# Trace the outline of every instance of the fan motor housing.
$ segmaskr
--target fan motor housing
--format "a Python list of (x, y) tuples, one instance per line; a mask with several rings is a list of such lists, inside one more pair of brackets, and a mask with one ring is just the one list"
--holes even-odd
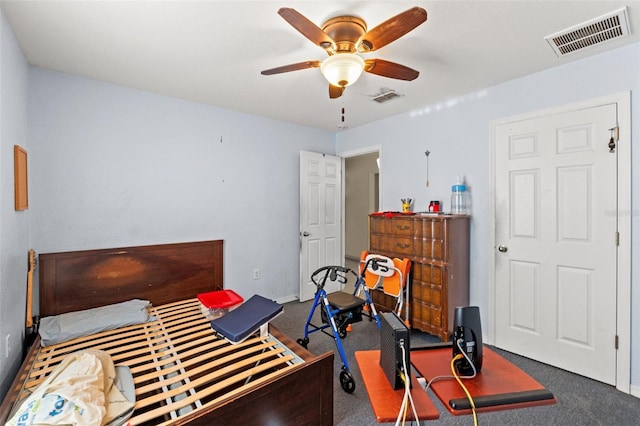
[(354, 53), (357, 51), (356, 44), (361, 37), (366, 33), (367, 27), (365, 21), (357, 17), (351, 16), (339, 16), (330, 19), (323, 24), (322, 29), (336, 43), (336, 52), (345, 52)]

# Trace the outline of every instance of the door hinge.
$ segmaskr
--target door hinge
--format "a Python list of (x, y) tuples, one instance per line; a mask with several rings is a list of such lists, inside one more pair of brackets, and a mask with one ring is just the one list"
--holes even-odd
[(616, 232), (615, 240), (616, 246), (619, 246), (620, 244), (620, 233), (618, 232)]
[(620, 349), (619, 348), (619, 336), (617, 335), (615, 335), (615, 345), (614, 345), (616, 350)]
[(616, 125), (616, 126), (610, 129), (611, 135), (608, 145), (609, 151), (611, 153), (615, 153), (616, 143), (619, 139), (619, 126)]

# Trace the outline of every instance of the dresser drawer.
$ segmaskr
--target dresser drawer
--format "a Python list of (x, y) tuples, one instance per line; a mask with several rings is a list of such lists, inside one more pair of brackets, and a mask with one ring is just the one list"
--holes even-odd
[(370, 291), (371, 298), (375, 305), (378, 310), (384, 312), (393, 310), (396, 305), (396, 298), (386, 294), (382, 290), (376, 289)]
[(387, 227), (388, 229), (388, 223), (391, 220), (385, 218), (376, 216), (376, 217), (371, 216), (369, 221), (370, 233), (379, 234), (388, 234)]
[(421, 250), (421, 240), (416, 240), (412, 238), (402, 237), (394, 237), (390, 238), (389, 236), (377, 234), (370, 234), (370, 252), (390, 255), (398, 257), (405, 257), (414, 258)]
[(439, 239), (425, 239), (420, 243), (421, 249), (418, 253), (418, 256), (426, 259), (437, 260), (445, 262), (446, 260), (446, 252), (444, 248), (444, 241)]
[(390, 227), (389, 231), (392, 235), (400, 237), (404, 236), (413, 238), (415, 234), (415, 222), (413, 219), (405, 218), (393, 218), (390, 222)]
[(419, 281), (414, 278), (412, 281), (411, 290), (411, 297), (413, 300), (417, 300), (421, 301), (425, 303), (440, 306), (443, 302), (442, 286), (434, 285)]
[(412, 278), (413, 280), (434, 286), (442, 287), (447, 281), (447, 267), (438, 265), (418, 263), (414, 263), (412, 269)]
[(413, 324), (412, 325), (417, 328), (425, 329), (424, 326), (420, 328), (420, 324), (427, 324), (432, 327), (439, 328), (443, 326), (442, 311), (442, 307), (423, 303), (414, 299), (411, 304)]
[(407, 217), (394, 217), (390, 218), (378, 217), (371, 217), (370, 222), (370, 233), (383, 234), (394, 236), (407, 237), (413, 237), (416, 232), (416, 224), (414, 219)]
[(421, 241), (410, 238), (396, 237), (390, 240), (391, 244), (390, 250), (395, 253), (399, 255), (414, 258), (421, 250)]
[(422, 237), (432, 239), (437, 239), (441, 240), (444, 239), (445, 231), (445, 226), (446, 222), (444, 220), (437, 218), (431, 218), (422, 221), (418, 226), (420, 226), (420, 232), (418, 232)]

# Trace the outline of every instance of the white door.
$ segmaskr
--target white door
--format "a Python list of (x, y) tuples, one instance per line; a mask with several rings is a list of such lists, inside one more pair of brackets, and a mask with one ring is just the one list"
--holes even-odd
[(617, 120), (615, 103), (500, 124), (495, 129), (495, 207), (496, 211), (495, 298), (495, 342), (498, 347), (610, 384), (616, 384), (617, 219), (617, 149), (611, 153), (608, 144)]
[[(300, 237), (301, 241), (300, 262), (300, 301), (305, 301), (313, 298), (316, 290), (311, 280), (311, 274), (322, 266), (335, 265), (342, 265), (341, 217), (342, 207), (342, 197), (341, 193), (342, 185), (342, 162), (340, 157), (303, 151), (300, 154)], [(328, 293), (338, 290), (337, 285), (324, 287)]]

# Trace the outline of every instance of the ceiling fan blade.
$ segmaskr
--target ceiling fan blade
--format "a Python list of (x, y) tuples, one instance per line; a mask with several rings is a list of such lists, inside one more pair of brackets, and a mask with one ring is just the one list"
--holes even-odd
[(367, 59), (365, 62), (364, 71), (385, 77), (402, 80), (411, 81), (419, 76), (419, 72), (413, 69), (400, 64), (380, 59)]
[(359, 42), (358, 49), (363, 52), (367, 52), (374, 51), (394, 41), (403, 36), (423, 23), (427, 20), (427, 13), (425, 9), (418, 7), (414, 7), (395, 16), (380, 24), (363, 35)]
[(335, 43), (324, 31), (311, 21), (294, 9), (290, 8), (280, 8), (277, 13), (303, 35), (315, 44), (325, 49), (331, 48), (335, 48)]
[(343, 93), (345, 88), (340, 86), (335, 86), (331, 84), (329, 84), (329, 97), (332, 99), (339, 98)]
[(270, 75), (289, 72), (294, 71), (311, 68), (316, 68), (320, 67), (321, 61), (317, 60), (312, 61), (308, 61), (292, 64), (282, 66), (266, 70), (261, 71), (261, 75)]

